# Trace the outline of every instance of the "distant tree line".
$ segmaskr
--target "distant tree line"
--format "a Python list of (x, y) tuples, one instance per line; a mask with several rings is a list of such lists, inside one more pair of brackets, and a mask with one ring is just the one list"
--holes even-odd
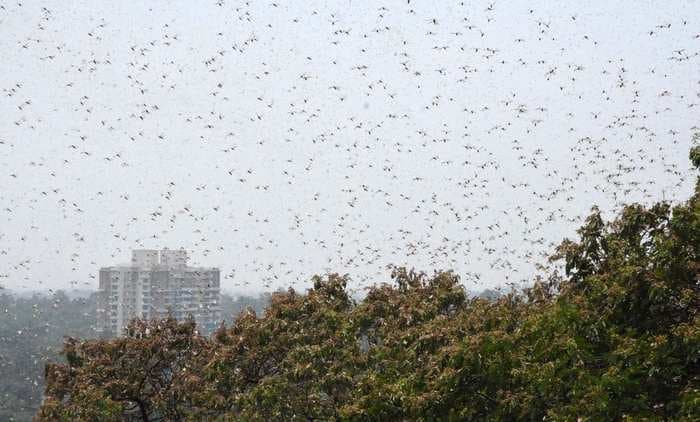
[(72, 299), (61, 291), (48, 295), (36, 293), (30, 296), (19, 296), (3, 290), (0, 294), (0, 420), (30, 420), (40, 406), (44, 388), (44, 368), (47, 362), (57, 360), (60, 356), (65, 336), (74, 336), (82, 338), (92, 338), (96, 335), (93, 329), (95, 310), (95, 301), (93, 297)]
[[(46, 397), (38, 414), (38, 420), (301, 420), (699, 420), (700, 411), (700, 182), (689, 201), (673, 206), (664, 202), (649, 206), (627, 205), (613, 221), (605, 222), (596, 208), (578, 231), (578, 240), (564, 240), (551, 257), (564, 266), (564, 273), (538, 278), (530, 288), (493, 299), (469, 298), (456, 275), (450, 272), (424, 273), (395, 267), (389, 283), (376, 284), (362, 300), (353, 300), (347, 292), (348, 277), (336, 274), (313, 277), (313, 287), (303, 294), (291, 290), (272, 294), (270, 306), (262, 313), (244, 309), (231, 325), (221, 327), (211, 339), (197, 335), (193, 321), (133, 321), (125, 337), (105, 341), (69, 339), (63, 349), (66, 362), (46, 365)], [(700, 148), (691, 150), (691, 162), (700, 169)]]
[[(63, 347), (65, 337), (88, 339), (96, 338), (95, 324), (96, 312), (96, 293), (85, 291), (81, 298), (62, 291), (48, 293), (14, 294), (8, 290), (0, 290), (0, 421), (30, 421), (40, 407), (45, 387), (44, 378), (44, 370), (47, 362), (66, 362), (60, 353)], [(269, 295), (233, 297), (222, 293), (221, 301), (222, 315), (229, 319), (247, 307), (250, 307), (261, 313), (269, 301)]]

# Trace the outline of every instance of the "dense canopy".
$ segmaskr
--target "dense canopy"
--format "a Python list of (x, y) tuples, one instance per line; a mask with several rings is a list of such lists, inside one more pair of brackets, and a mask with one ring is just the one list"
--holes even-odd
[[(649, 207), (628, 204), (613, 221), (606, 222), (595, 208), (578, 232), (578, 240), (564, 240), (551, 258), (566, 270), (536, 279), (531, 287), (494, 298), (469, 298), (457, 275), (451, 272), (426, 273), (394, 267), (390, 283), (375, 284), (360, 301), (353, 300), (346, 289), (348, 276), (336, 274), (314, 277), (313, 287), (303, 294), (291, 290), (274, 294), (269, 307), (261, 316), (250, 310), (241, 312), (231, 326), (222, 326), (211, 339), (199, 336), (192, 321), (181, 323), (171, 319), (147, 322), (133, 321), (126, 337), (109, 340), (67, 340), (64, 350), (67, 363), (46, 365), (46, 395), (38, 420), (202, 420), (217, 417), (234, 420), (592, 420), (698, 419), (700, 406), (700, 182), (687, 202), (674, 205), (662, 202)], [(700, 170), (700, 148), (691, 149), (690, 160)]]

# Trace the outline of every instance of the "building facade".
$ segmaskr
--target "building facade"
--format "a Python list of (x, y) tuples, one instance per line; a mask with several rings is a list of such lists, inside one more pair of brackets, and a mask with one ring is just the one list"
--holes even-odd
[(210, 333), (217, 328), (220, 321), (220, 272), (218, 268), (188, 267), (186, 250), (162, 250), (133, 250), (131, 265), (106, 267), (100, 269), (97, 317), (97, 327), (102, 337), (121, 336), (129, 321), (134, 318), (149, 319), (163, 318), (170, 314), (180, 321), (191, 315), (194, 317), (199, 331), (204, 334)]

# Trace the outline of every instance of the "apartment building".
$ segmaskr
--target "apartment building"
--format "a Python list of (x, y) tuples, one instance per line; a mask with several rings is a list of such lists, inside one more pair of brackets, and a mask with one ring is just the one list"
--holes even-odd
[(132, 251), (131, 264), (100, 268), (97, 319), (97, 327), (102, 337), (121, 336), (129, 321), (134, 318), (149, 319), (162, 318), (170, 314), (180, 321), (190, 315), (194, 317), (199, 331), (205, 334), (211, 333), (220, 324), (220, 272), (218, 268), (198, 267), (187, 267), (187, 253), (183, 250), (149, 250), (141, 249)]

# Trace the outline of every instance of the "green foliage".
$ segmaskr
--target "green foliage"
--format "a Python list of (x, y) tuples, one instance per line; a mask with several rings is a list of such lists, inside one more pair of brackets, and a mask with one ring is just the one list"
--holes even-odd
[[(0, 421), (30, 421), (40, 407), (45, 387), (44, 370), (47, 363), (51, 361), (65, 362), (65, 358), (60, 355), (63, 345), (65, 336), (86, 339), (95, 338), (97, 334), (94, 329), (96, 302), (96, 296), (92, 294), (84, 297), (69, 297), (65, 292), (59, 291), (50, 295), (34, 294), (30, 296), (14, 295), (3, 289), (0, 293), (0, 381)], [(227, 318), (249, 308), (262, 312), (269, 302), (268, 296), (234, 298), (224, 294), (222, 298), (222, 313)]]
[(64, 335), (83, 337), (94, 337), (95, 333), (90, 323), (94, 321), (95, 307), (94, 297), (70, 299), (63, 291), (50, 295), (35, 294), (28, 297), (14, 296), (6, 293), (0, 294), (0, 381), (0, 420), (30, 420), (40, 406), (44, 387), (44, 367), (48, 361), (59, 359)]
[[(64, 351), (68, 364), (48, 364), (46, 398), (38, 416), (40, 420), (206, 419), (247, 420), (698, 420), (700, 414), (700, 192), (686, 202), (673, 207), (663, 202), (650, 207), (629, 204), (612, 222), (605, 222), (596, 208), (578, 232), (578, 240), (564, 240), (552, 258), (562, 262), (566, 274), (537, 280), (531, 288), (496, 298), (468, 298), (456, 275), (450, 272), (428, 274), (402, 268), (393, 269), (391, 282), (374, 285), (359, 303), (352, 300), (346, 290), (348, 278), (337, 274), (313, 278), (313, 287), (303, 295), (293, 290), (274, 293), (264, 314), (244, 309), (228, 327), (222, 326), (210, 340), (195, 336), (192, 324), (172, 321), (136, 322), (127, 338), (102, 341), (67, 341)], [(697, 150), (690, 154), (696, 166)]]
[(696, 168), (700, 169), (700, 146), (696, 146), (691, 149), (689, 156), (691, 162)]

